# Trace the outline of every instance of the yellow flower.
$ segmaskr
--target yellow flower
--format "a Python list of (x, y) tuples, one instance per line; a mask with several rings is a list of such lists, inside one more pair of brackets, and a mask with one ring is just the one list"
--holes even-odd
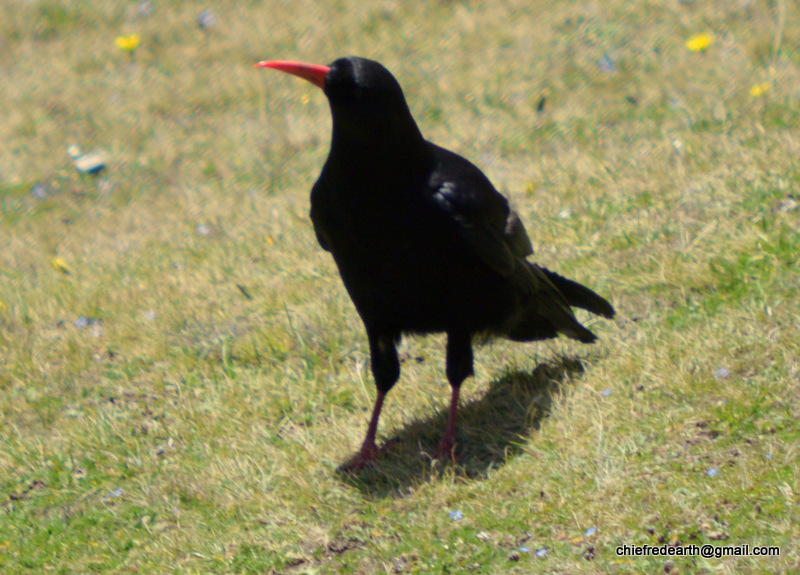
[(68, 265), (64, 259), (60, 257), (56, 256), (50, 261), (55, 269), (65, 274), (70, 274), (70, 269)]
[(714, 36), (709, 33), (702, 33), (693, 36), (687, 40), (685, 44), (688, 49), (693, 52), (702, 52), (709, 48), (714, 42)]
[(116, 44), (121, 50), (126, 51), (132, 53), (138, 48), (141, 42), (141, 37), (137, 34), (132, 34), (127, 36), (120, 36), (116, 38)]
[(750, 93), (752, 97), (759, 97), (765, 94), (770, 88), (770, 82), (765, 82), (763, 83), (754, 85), (751, 89)]

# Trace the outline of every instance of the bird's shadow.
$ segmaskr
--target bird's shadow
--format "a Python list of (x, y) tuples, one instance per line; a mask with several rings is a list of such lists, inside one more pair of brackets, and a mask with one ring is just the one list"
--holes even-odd
[(402, 497), (412, 492), (415, 486), (451, 472), (468, 479), (482, 479), (490, 472), (523, 451), (523, 446), (532, 429), (537, 431), (551, 410), (554, 397), (563, 387), (584, 372), (583, 360), (573, 357), (562, 357), (539, 365), (532, 372), (520, 371), (510, 372), (491, 383), (489, 391), (482, 397), (460, 407), (457, 438), (456, 463), (433, 460), (432, 455), (445, 428), (448, 412), (447, 408), (429, 417), (408, 424), (387, 440), (383, 454), (373, 465), (356, 472), (337, 471), (341, 479), (371, 498)]

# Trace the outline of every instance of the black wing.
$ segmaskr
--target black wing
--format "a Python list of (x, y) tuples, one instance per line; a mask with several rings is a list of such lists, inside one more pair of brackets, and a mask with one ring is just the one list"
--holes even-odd
[(506, 198), (499, 193), (480, 170), (461, 156), (431, 144), (437, 161), (429, 183), (434, 203), (458, 224), (458, 231), (465, 243), (490, 267), (504, 276), (511, 276), (517, 266), (516, 259), (523, 259), (533, 253), (531, 242), (519, 217), (510, 207)]

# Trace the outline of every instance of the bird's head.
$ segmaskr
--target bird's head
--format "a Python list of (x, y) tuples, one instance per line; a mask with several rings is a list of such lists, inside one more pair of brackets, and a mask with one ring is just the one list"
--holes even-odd
[(343, 131), (346, 136), (361, 139), (379, 139), (390, 134), (396, 138), (405, 132), (421, 137), (409, 110), (401, 87), (392, 74), (380, 63), (360, 57), (345, 57), (337, 60), (328, 66), (317, 65), (291, 61), (261, 61), (255, 66), (276, 69), (305, 79), (323, 90), (329, 101), (333, 117), (334, 131)]

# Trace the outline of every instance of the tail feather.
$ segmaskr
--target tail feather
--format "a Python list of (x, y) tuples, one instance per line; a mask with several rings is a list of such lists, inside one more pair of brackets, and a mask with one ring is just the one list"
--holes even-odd
[(611, 304), (605, 299), (590, 289), (572, 280), (567, 279), (560, 275), (545, 268), (541, 267), (540, 268), (552, 283), (566, 299), (570, 306), (577, 307), (607, 318), (613, 318), (616, 312)]
[[(590, 311), (602, 310), (601, 315), (614, 314), (613, 309), (608, 302), (587, 288), (528, 262), (518, 267), (516, 277), (520, 290), (520, 309), (507, 321), (504, 332), (506, 336), (515, 341), (532, 341), (553, 338), (559, 333), (585, 343), (591, 343), (597, 339), (593, 333), (578, 322), (571, 310), (571, 306), (581, 307), (591, 305)], [(562, 292), (561, 286), (565, 286), (567, 294)]]

